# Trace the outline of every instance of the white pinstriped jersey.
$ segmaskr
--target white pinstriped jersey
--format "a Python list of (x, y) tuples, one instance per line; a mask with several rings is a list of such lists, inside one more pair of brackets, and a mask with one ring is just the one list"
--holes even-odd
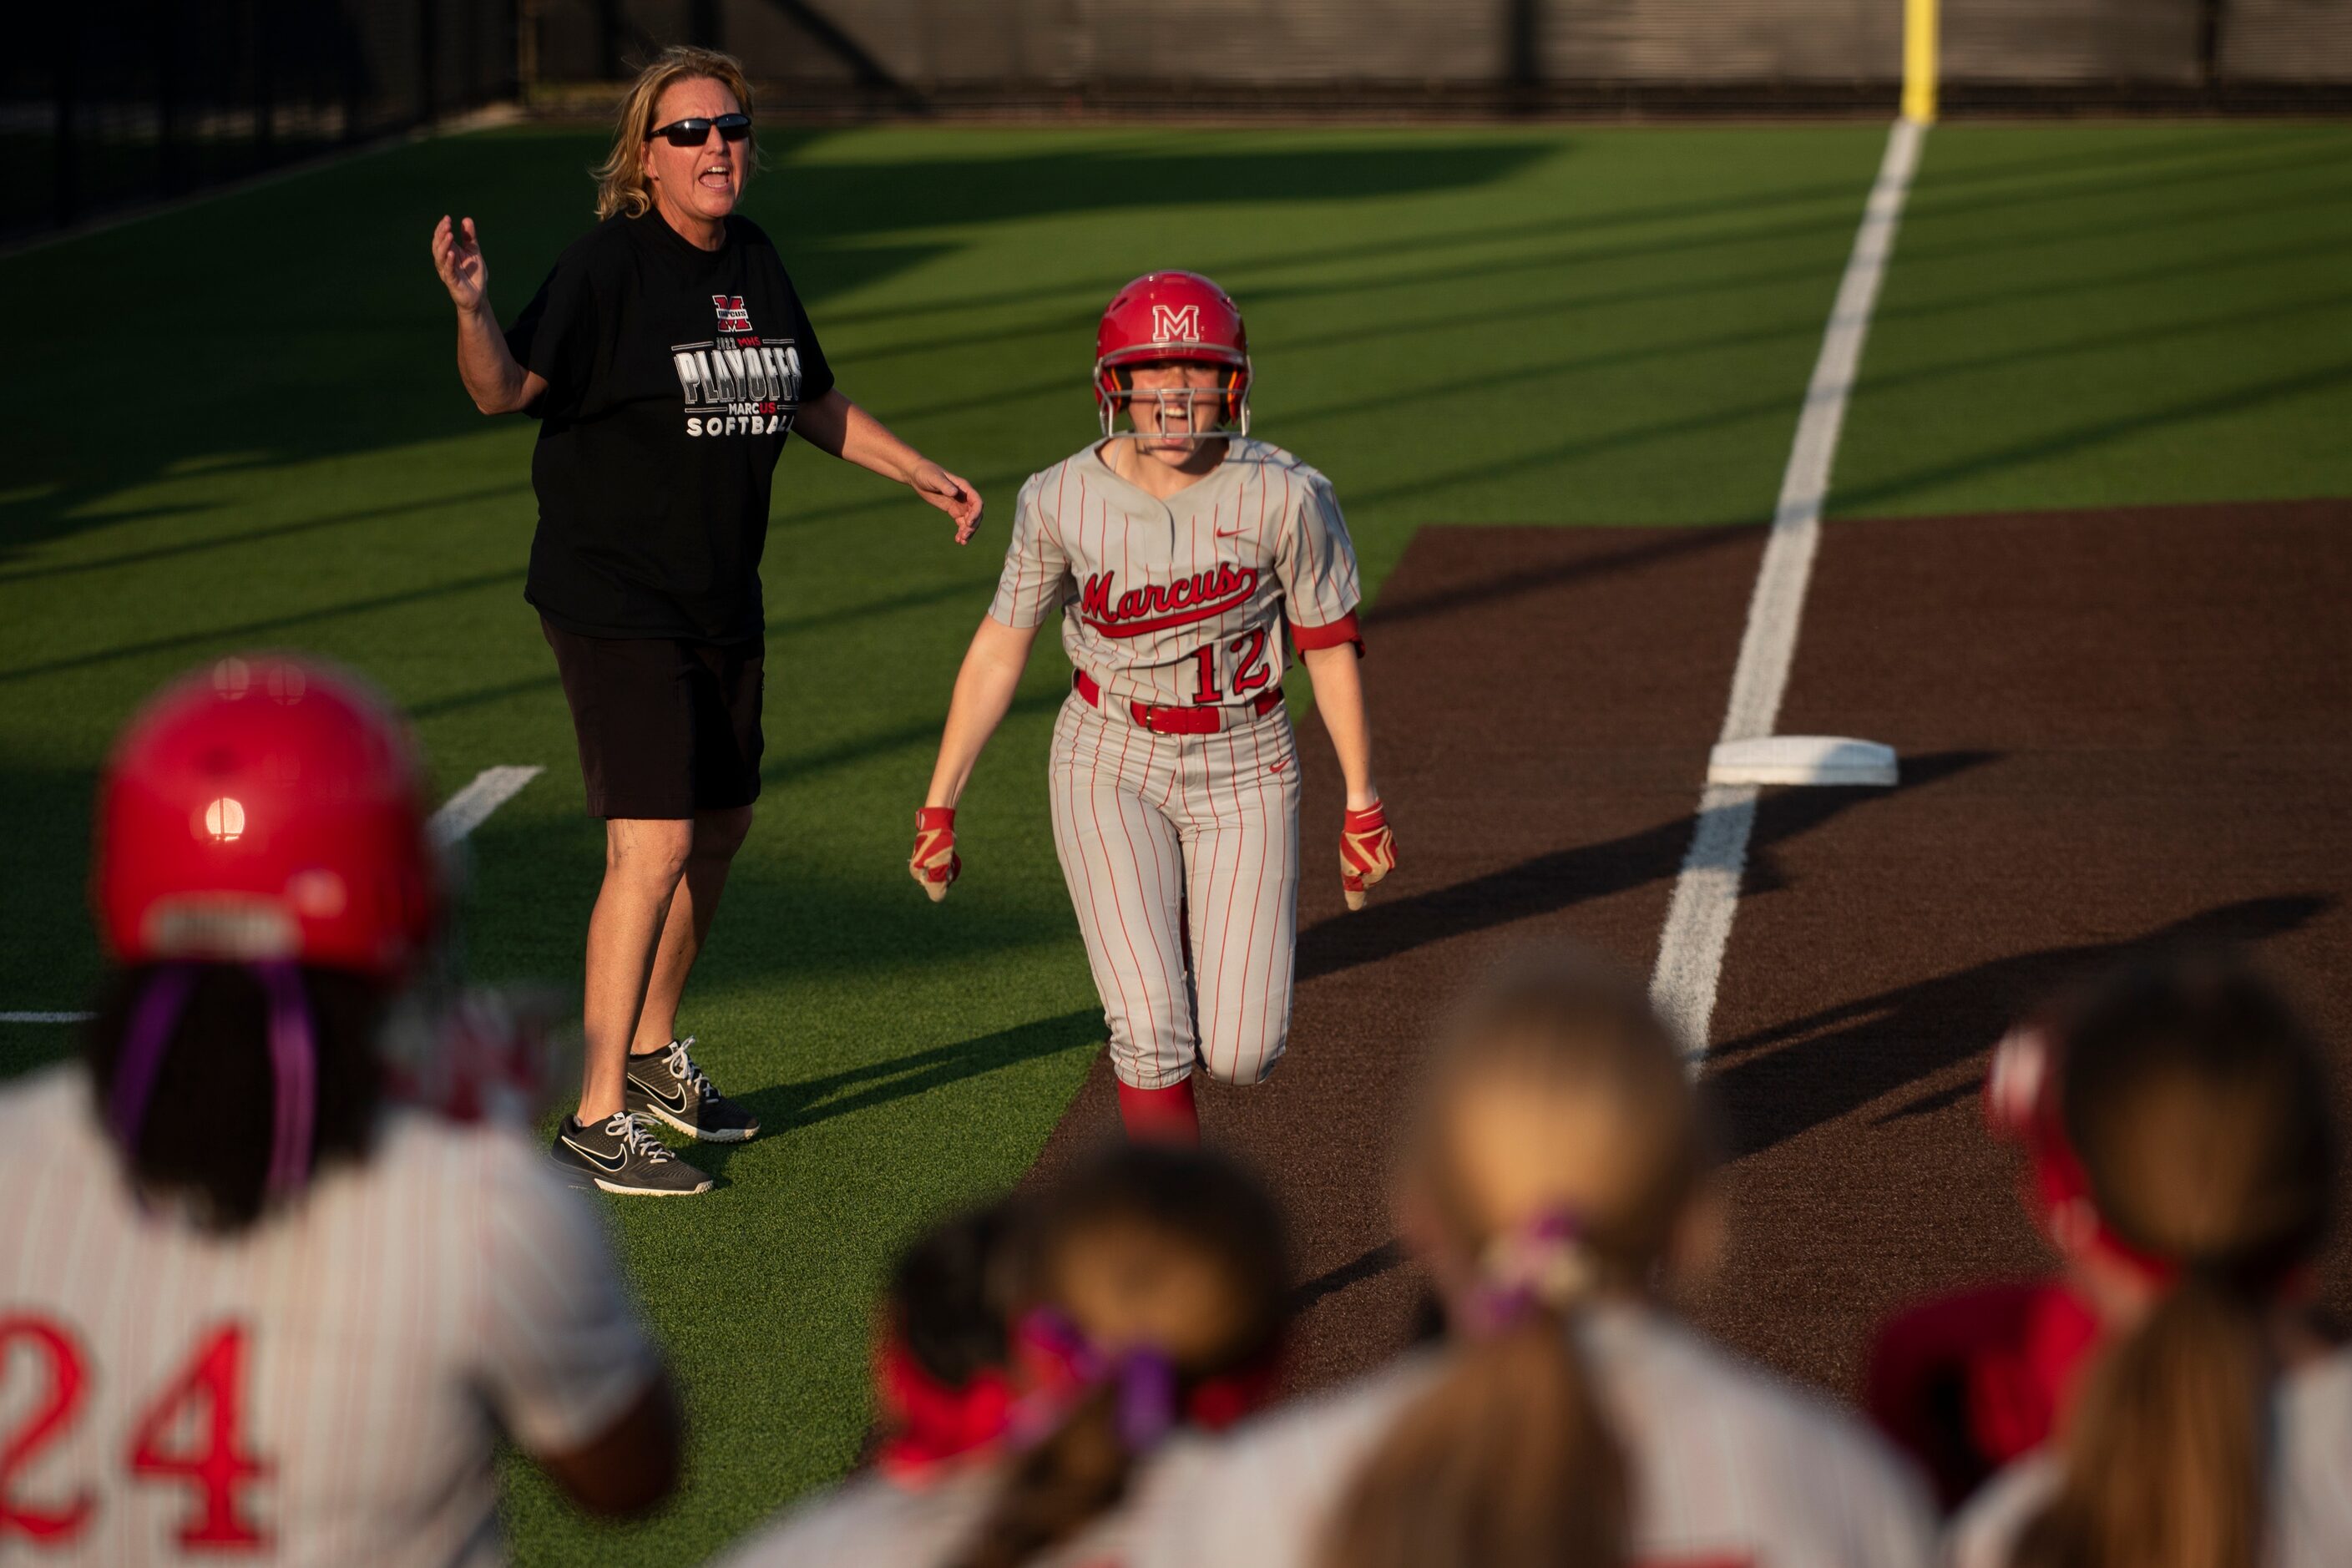
[[(911, 1489), (876, 1474), (864, 1475), (811, 1498), (719, 1560), (713, 1568), (815, 1568), (831, 1563), (860, 1568), (940, 1568), (972, 1541), (1003, 1482), (1003, 1470), (991, 1467), (957, 1474), (929, 1486)], [(1033, 1561), (1033, 1568), (1118, 1568), (1132, 1559), (1134, 1525), (1153, 1494), (1154, 1472), (1149, 1468), (1130, 1483), (1129, 1497), (1145, 1500), (1141, 1510), (1132, 1503), (1108, 1513), (1059, 1548)]]
[(492, 1443), (501, 1429), (530, 1453), (567, 1453), (603, 1435), (642, 1393), (656, 1367), (625, 1301), (594, 1214), (558, 1184), (541, 1152), (511, 1131), (459, 1127), (412, 1111), (390, 1115), (367, 1165), (326, 1173), (296, 1208), (236, 1237), (209, 1237), (137, 1202), (96, 1121), (85, 1074), (53, 1068), (0, 1095), (0, 1554), (29, 1537), (41, 1542), (35, 1560), (125, 1567), (237, 1561), (241, 1552), (286, 1563), (471, 1568), (500, 1562)]
[[(2284, 1377), (2273, 1395), (2272, 1455), (2262, 1561), (2265, 1568), (2337, 1568), (2352, 1560), (2352, 1350), (2344, 1350)], [(2045, 1453), (2018, 1460), (1988, 1483), (1955, 1518), (1948, 1533), (1946, 1561), (1951, 1568), (2007, 1568), (2023, 1528), (2051, 1501), (2062, 1477), (2055, 1458)]]
[(1232, 437), (1219, 467), (1164, 503), (1117, 475), (1093, 445), (1030, 479), (1020, 492), (1007, 558), (990, 615), (1010, 627), (1033, 628), (1060, 610), (1065, 647), (1073, 665), (1115, 696), (1163, 706), (1239, 705), (1275, 689), (1289, 661), (1285, 637), (1305, 647), (1352, 640), (1360, 591), (1352, 544), (1328, 480), (1286, 451), (1254, 438)]
[[(1918, 1481), (1861, 1424), (1645, 1308), (1607, 1304), (1584, 1313), (1585, 1354), (1634, 1476), (1633, 1555), (1643, 1568), (1926, 1568), (1934, 1552), (1934, 1516)], [(1171, 1451), (1150, 1515), (1137, 1522), (1140, 1547), (1131, 1568), (1215, 1564), (1226, 1568), (1307, 1568), (1346, 1489), (1381, 1436), (1444, 1368), (1443, 1352), (1423, 1353), (1325, 1396), (1238, 1429), (1227, 1439)]]

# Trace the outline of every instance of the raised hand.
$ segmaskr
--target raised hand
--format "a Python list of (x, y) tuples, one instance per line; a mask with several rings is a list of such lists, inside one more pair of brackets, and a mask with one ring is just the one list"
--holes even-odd
[(467, 217), (455, 223), (445, 214), (434, 231), (432, 248), (436, 269), (457, 309), (469, 314), (483, 310), (487, 300), (488, 271), (472, 218)]
[(908, 475), (908, 483), (925, 500), (950, 515), (956, 524), (955, 542), (965, 545), (976, 535), (985, 505), (975, 487), (926, 458), (916, 462)]
[(1349, 910), (1363, 909), (1369, 888), (1381, 880), (1398, 863), (1395, 837), (1386, 820), (1383, 806), (1378, 803), (1363, 810), (1349, 810), (1344, 813), (1340, 858), (1343, 892)]

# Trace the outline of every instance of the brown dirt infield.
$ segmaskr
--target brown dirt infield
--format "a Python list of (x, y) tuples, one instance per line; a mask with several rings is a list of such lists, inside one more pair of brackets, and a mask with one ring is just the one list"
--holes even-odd
[[(1824, 535), (1780, 729), (1865, 736), (1896, 745), (1905, 773), (1899, 789), (1768, 792), (1721, 986), (1709, 1070), (1730, 1142), (1734, 1242), (1723, 1273), (1691, 1309), (1726, 1339), (1798, 1376), (1848, 1388), (1866, 1328), (1888, 1305), (1930, 1288), (2039, 1263), (1975, 1106), (1985, 1048), (2018, 1007), (2084, 970), (2167, 941), (2247, 940), (2296, 983), (2334, 1039), (2352, 1038), (2352, 501), (1831, 523)], [(1528, 939), (1575, 937), (1648, 972), (1727, 692), (1763, 531), (1429, 528), (1413, 540), (1367, 624), (1380, 776), (1404, 851), (1401, 870), (1354, 916), (1312, 847), (1301, 900), (1300, 980), (1289, 1056), (1265, 1086), (1202, 1093), (1208, 1137), (1265, 1168), (1294, 1214), (1302, 1263), (1297, 1386), (1318, 1386), (1383, 1360), (1407, 1335), (1420, 1288), (1391, 1246), (1382, 1173), (1402, 1082), (1433, 1007), (1496, 950)], [(1107, 1064), (1099, 1063), (1038, 1161), (1043, 1178), (1117, 1127)], [(1336, 835), (1339, 789), (1327, 745), (1307, 734), (1308, 845)], [(2326, 1278), (2336, 1306), (2352, 1305), (2352, 1248), (2339, 1246)]]

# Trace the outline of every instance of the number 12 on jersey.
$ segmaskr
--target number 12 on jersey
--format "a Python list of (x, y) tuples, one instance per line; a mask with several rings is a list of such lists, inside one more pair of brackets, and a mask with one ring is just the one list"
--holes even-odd
[[(1266, 687), (1272, 676), (1264, 660), (1268, 634), (1264, 627), (1254, 627), (1223, 645), (1224, 651), (1236, 656), (1230, 690), (1238, 697)], [(1202, 646), (1193, 655), (1198, 671), (1198, 686), (1192, 701), (1197, 706), (1219, 703), (1223, 695), (1217, 685), (1219, 644), (1212, 643)]]
[[(217, 1328), (201, 1341), (194, 1353), (136, 1422), (124, 1462), (134, 1476), (193, 1486), (200, 1495), (176, 1533), (180, 1545), (215, 1551), (253, 1551), (266, 1548), (268, 1538), (240, 1511), (237, 1489), (268, 1474), (268, 1465), (240, 1449), (247, 1342), (244, 1328), (232, 1324)], [(67, 1329), (37, 1317), (0, 1318), (0, 1374), (25, 1364), (24, 1350), (47, 1375), (44, 1392), (30, 1402), (22, 1425), (0, 1436), (0, 1543), (13, 1532), (43, 1542), (68, 1543), (83, 1531), (98, 1503), (86, 1487), (60, 1499), (30, 1500), (18, 1497), (19, 1472), (35, 1461), (40, 1450), (67, 1433), (79, 1415), (89, 1374), (87, 1358)]]

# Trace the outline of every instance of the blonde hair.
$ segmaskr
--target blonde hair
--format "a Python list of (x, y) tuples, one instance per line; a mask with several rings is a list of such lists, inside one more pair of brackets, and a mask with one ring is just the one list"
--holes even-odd
[(1483, 1278), (1528, 1217), (1499, 1215), (1462, 1167), (1476, 1105), (1506, 1099), (1531, 1108), (1561, 1142), (1606, 1125), (1605, 1148), (1523, 1169), (1528, 1191), (1575, 1219), (1569, 1282), (1533, 1290), (1515, 1319), (1486, 1326), (1454, 1350), (1444, 1375), (1402, 1415), (1360, 1471), (1320, 1547), (1323, 1568), (1615, 1568), (1628, 1554), (1636, 1478), (1573, 1329), (1591, 1289), (1639, 1288), (1663, 1256), (1707, 1170), (1709, 1141), (1675, 1038), (1638, 985), (1595, 958), (1573, 952), (1525, 960), (1492, 979), (1457, 1015), (1436, 1051), (1419, 1122), (1407, 1143), (1407, 1166), (1456, 1247), (1485, 1258)]
[[(614, 142), (606, 159), (593, 172), (598, 183), (596, 215), (601, 221), (616, 216), (640, 217), (654, 205), (645, 165), (645, 151), (660, 100), (671, 86), (683, 81), (706, 79), (717, 81), (728, 89), (743, 112), (751, 113), (753, 94), (741, 63), (730, 54), (688, 46), (672, 46), (663, 50), (641, 70), (624, 99), (616, 120)], [(760, 166), (756, 141), (751, 144), (749, 168)]]

